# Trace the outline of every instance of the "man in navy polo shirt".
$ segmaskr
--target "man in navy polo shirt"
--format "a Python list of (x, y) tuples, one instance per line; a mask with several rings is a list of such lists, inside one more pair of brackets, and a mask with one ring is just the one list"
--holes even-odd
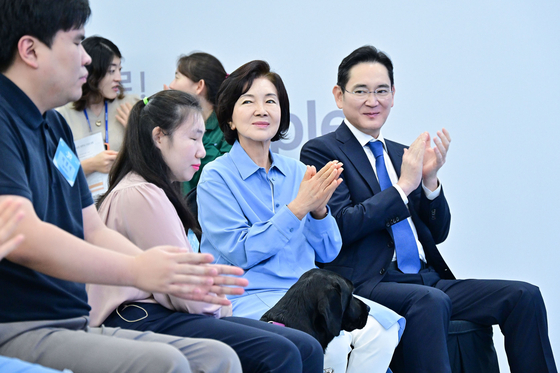
[(0, 138), (0, 202), (11, 198), (19, 204), (25, 214), (16, 231), (25, 235), (23, 243), (0, 263), (0, 354), (58, 369), (68, 368), (77, 372), (189, 372), (193, 371), (242, 372), (239, 360), (231, 348), (218, 341), (181, 338), (109, 328), (88, 328), (89, 309), (84, 283), (132, 286), (151, 292), (169, 293), (177, 296), (227, 305), (225, 298), (209, 294), (241, 293), (246, 280), (221, 274), (242, 274), (240, 269), (197, 264), (212, 262), (211, 256), (184, 252), (180, 248), (159, 247), (143, 252), (117, 233), (106, 228), (99, 218), (75, 153), (71, 131), (62, 117), (52, 109), (78, 99), (87, 76), (85, 66), (92, 61), (81, 45), (84, 34), (84, 25), (90, 14), (88, 0), (0, 0)]
[[(20, 208), (19, 204), (8, 198), (0, 202), (0, 261), (6, 255), (17, 247), (25, 239), (22, 234), (12, 237), (13, 233), (19, 222), (24, 215)], [(60, 373), (60, 372), (34, 364), (32, 364), (16, 359), (0, 356), (0, 371), (5, 372), (49, 373)]]

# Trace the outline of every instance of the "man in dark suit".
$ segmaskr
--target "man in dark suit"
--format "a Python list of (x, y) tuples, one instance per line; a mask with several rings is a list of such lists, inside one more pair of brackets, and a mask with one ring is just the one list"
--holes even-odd
[(343, 245), (340, 255), (324, 268), (340, 273), (355, 283), (357, 294), (371, 299), (392, 309), (406, 318), (407, 325), (391, 366), (394, 372), (451, 372), (446, 343), (448, 327), (450, 319), (466, 320), (485, 325), (499, 324), (504, 335), (509, 364), (512, 372), (557, 372), (549, 340), (545, 305), (538, 288), (525, 282), (497, 280), (456, 280), (436, 247), (447, 238), (450, 225), (450, 211), (437, 175), (445, 161), (451, 139), (446, 129), (439, 131), (432, 148), (429, 133), (423, 133), (408, 147), (383, 138), (381, 130), (392, 108), (395, 91), (392, 62), (387, 55), (371, 46), (364, 46), (351, 53), (339, 66), (337, 85), (332, 89), (338, 107), (344, 111), (345, 119), (336, 131), (309, 141), (301, 149), (301, 162), (321, 168), (333, 158), (344, 163), (342, 182), (328, 203), (342, 233)]

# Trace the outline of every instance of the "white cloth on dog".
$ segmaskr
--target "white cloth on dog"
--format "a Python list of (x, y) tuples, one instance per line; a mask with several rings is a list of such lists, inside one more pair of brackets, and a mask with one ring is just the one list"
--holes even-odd
[(369, 314), (373, 317), (387, 330), (388, 330), (394, 327), (397, 322), (399, 326), (398, 331), (398, 342), (400, 341), (406, 325), (406, 319), (395, 312), (382, 305), (371, 300), (360, 296), (355, 294), (352, 295), (359, 299), (371, 308), (370, 309)]
[[(399, 341), (399, 333), (400, 325), (397, 323), (393, 324), (389, 329), (385, 329), (377, 320), (370, 316), (364, 328), (350, 332), (342, 331), (340, 335), (334, 338), (328, 346), (325, 352), (324, 363), (324, 368), (330, 368), (336, 373), (342, 372), (351, 373), (386, 373), (392, 357), (394, 348), (396, 347)], [(387, 348), (389, 345), (392, 349)]]

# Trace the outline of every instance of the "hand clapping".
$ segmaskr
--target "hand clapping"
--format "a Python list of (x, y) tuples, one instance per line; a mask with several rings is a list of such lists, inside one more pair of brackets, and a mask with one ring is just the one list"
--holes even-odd
[(301, 220), (307, 213), (311, 213), (314, 218), (321, 219), (326, 216), (327, 211), (326, 206), (334, 191), (342, 181), (339, 177), (343, 170), (342, 163), (335, 160), (327, 163), (318, 173), (314, 166), (308, 166), (300, 186), (297, 196), (287, 207), (293, 212), (296, 217)]
[(437, 173), (446, 161), (446, 157), (451, 140), (449, 133), (444, 127), (442, 130), (437, 132), (438, 137), (434, 137), (433, 142), (437, 145), (433, 148), (430, 147), (430, 139), (428, 134), (424, 158), (422, 174), (424, 185), (432, 191), (436, 189), (438, 185), (437, 177)]
[(445, 128), (441, 131), (436, 132), (439, 138), (434, 138), (435, 148), (430, 148), (430, 135), (426, 132), (422, 133), (411, 145), (408, 149), (405, 149), (401, 168), (401, 175), (397, 183), (405, 193), (407, 195), (411, 193), (423, 181), (425, 186), (432, 191), (438, 187), (437, 173), (445, 162), (448, 149), (451, 141), (449, 133)]
[(239, 267), (224, 265), (212, 265), (213, 256), (209, 254), (192, 253), (179, 248), (168, 246), (159, 246), (146, 251), (134, 257), (133, 275), (136, 280), (134, 286), (149, 292), (155, 292), (166, 293), (181, 298), (225, 305), (231, 304), (225, 297), (217, 296), (224, 294), (234, 294), (239, 295), (245, 291), (241, 288), (248, 285), (248, 280), (228, 275), (240, 276), (245, 272)]

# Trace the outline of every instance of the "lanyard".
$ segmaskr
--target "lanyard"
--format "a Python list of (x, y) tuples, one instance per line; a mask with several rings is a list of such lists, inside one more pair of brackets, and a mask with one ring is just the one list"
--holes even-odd
[[(109, 140), (108, 121), (108, 108), (107, 101), (104, 102), (105, 110), (105, 143), (108, 144), (109, 144)], [(90, 122), (89, 117), (87, 113), (86, 109), (84, 109), (84, 113), (87, 121), (90, 133), (92, 131)]]

